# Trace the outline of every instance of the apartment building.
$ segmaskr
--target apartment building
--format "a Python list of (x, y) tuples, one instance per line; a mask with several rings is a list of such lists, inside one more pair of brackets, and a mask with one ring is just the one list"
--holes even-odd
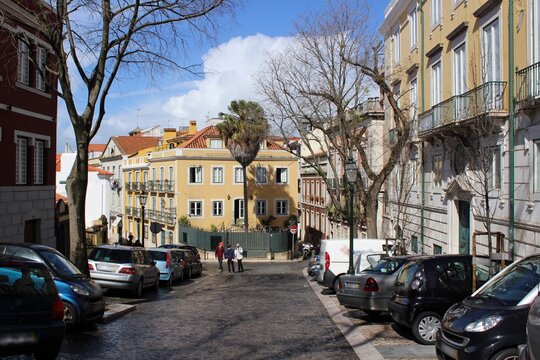
[(2, 154), (0, 165), (2, 172), (0, 179), (0, 238), (5, 241), (40, 243), (55, 247), (55, 169), (57, 109), (56, 77), (46, 69), (53, 69), (55, 61), (54, 55), (39, 29), (40, 25), (37, 15), (44, 11), (55, 13), (44, 1), (25, 2), (13, 1), (0, 1), (0, 56), (2, 63), (0, 70), (0, 150)]
[[(540, 126), (536, 100), (538, 96), (539, 16), (540, 0), (513, 1), (509, 0), (392, 0), (386, 9), (384, 20), (379, 29), (385, 40), (385, 74), (403, 105), (409, 107), (414, 125), (402, 166), (396, 169), (387, 183), (387, 195), (385, 201), (385, 236), (402, 237), (413, 251), (423, 253), (495, 253), (499, 258), (514, 259), (538, 250), (540, 246), (540, 187), (536, 186), (538, 182)], [(488, 225), (491, 230), (499, 239), (492, 238), (491, 248), (485, 235)], [(386, 124), (391, 134), (391, 118), (387, 118)]]
[[(167, 146), (146, 149), (123, 162), (125, 216), (124, 225), (135, 237), (141, 239), (143, 230), (147, 245), (170, 243), (186, 240), (178, 237), (178, 219), (183, 217), (189, 220), (192, 226), (208, 230), (222, 230), (234, 228), (242, 229), (245, 211), (249, 211), (250, 228), (276, 227), (281, 229), (291, 215), (298, 215), (298, 163), (297, 158), (281, 148), (278, 140), (271, 137), (264, 141), (256, 159), (248, 168), (247, 176), (248, 184), (248, 205), (244, 206), (243, 193), (243, 168), (234, 160), (214, 125), (210, 125), (192, 134), (182, 134), (167, 142)], [(149, 225), (153, 223), (158, 225), (152, 232)], [(139, 201), (142, 193), (144, 201)], [(144, 204), (144, 222), (142, 208)]]

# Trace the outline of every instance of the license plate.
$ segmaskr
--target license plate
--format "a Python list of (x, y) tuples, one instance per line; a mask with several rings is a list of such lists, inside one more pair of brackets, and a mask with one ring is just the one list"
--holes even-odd
[(99, 264), (97, 265), (97, 269), (98, 271), (109, 272), (115, 272), (118, 270), (118, 266), (117, 265), (103, 264)]
[(37, 334), (32, 332), (20, 332), (22, 333), (6, 334), (0, 334), (0, 346), (14, 346), (31, 344), (35, 344), (38, 339)]
[(351, 289), (360, 289), (360, 284), (356, 283), (354, 283), (346, 282), (345, 285), (346, 288)]

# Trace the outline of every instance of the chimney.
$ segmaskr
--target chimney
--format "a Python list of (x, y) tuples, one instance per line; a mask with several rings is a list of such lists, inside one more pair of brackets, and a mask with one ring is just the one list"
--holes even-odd
[(190, 120), (189, 123), (189, 128), (188, 133), (191, 134), (195, 134), (197, 131), (197, 121), (195, 120)]

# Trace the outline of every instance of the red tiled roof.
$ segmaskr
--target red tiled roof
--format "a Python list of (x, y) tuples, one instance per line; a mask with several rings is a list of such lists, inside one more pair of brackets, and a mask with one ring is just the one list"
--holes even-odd
[(55, 193), (55, 200), (56, 204), (59, 200), (63, 200), (66, 204), (68, 202), (68, 198), (67, 197), (62, 195), (58, 193)]
[(141, 150), (153, 147), (158, 145), (160, 138), (158, 137), (134, 136), (116, 136), (112, 138), (116, 143), (120, 150), (122, 154), (126, 154), (129, 155), (134, 154)]
[(61, 170), (61, 154), (56, 154), (56, 172), (60, 172)]
[(214, 126), (212, 125), (202, 129), (193, 135), (193, 137), (178, 146), (180, 148), (207, 148), (205, 137), (210, 135), (219, 135), (219, 130)]
[(88, 151), (91, 152), (102, 152), (105, 150), (106, 146), (106, 144), (89, 144)]

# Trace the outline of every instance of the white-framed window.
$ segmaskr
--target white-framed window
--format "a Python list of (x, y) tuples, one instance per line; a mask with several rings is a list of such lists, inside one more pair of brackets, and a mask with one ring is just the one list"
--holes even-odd
[(243, 184), (244, 179), (243, 168), (241, 167), (235, 167), (234, 170), (234, 183), (238, 183), (237, 184), (241, 183)]
[(28, 138), (18, 137), (16, 141), (16, 184), (27, 184), (27, 167), (28, 165), (27, 160), (27, 156)]
[(267, 183), (268, 171), (268, 170), (266, 167), (258, 166), (256, 168), (256, 183), (263, 184)]
[(202, 215), (202, 201), (189, 201), (189, 215), (192, 217), (201, 217)]
[(222, 139), (210, 139), (210, 148), (213, 149), (222, 149), (223, 147), (223, 143)]
[(453, 61), (454, 69), (454, 95), (460, 95), (466, 92), (467, 89), (466, 84), (466, 78), (467, 74), (466, 70), (467, 64), (466, 53), (466, 49), (465, 42), (454, 49), (453, 51), (454, 57), (453, 55), (454, 63)]
[(47, 52), (44, 48), (38, 47), (37, 50), (37, 66), (38, 70), (36, 73), (36, 88), (42, 91), (46, 91), (46, 83), (45, 79), (46, 73), (46, 66)]
[(417, 8), (416, 10), (416, 6), (409, 14), (410, 39), (410, 45), (411, 49), (415, 48), (417, 47), (418, 33)]
[(212, 201), (212, 215), (215, 216), (223, 216), (223, 201)]
[(288, 168), (281, 167), (277, 167), (279, 168), (276, 168), (276, 183), (280, 184), (284, 184), (288, 183)]
[(438, 187), (442, 186), (443, 168), (443, 159), (442, 155), (433, 155), (432, 158), (432, 186), (437, 187)]
[(277, 216), (283, 216), (288, 215), (289, 211), (289, 204), (288, 200), (276, 200), (275, 203), (275, 212)]
[(156, 168), (152, 168), (152, 181), (155, 181), (156, 179)]
[(44, 184), (44, 142), (39, 140), (35, 140), (34, 145), (34, 184)]
[(434, 106), (442, 102), (442, 87), (441, 60), (432, 65), (431, 72), (431, 87), (432, 93), (431, 100), (431, 105)]
[[(151, 209), (153, 210), (156, 210), (156, 197), (154, 196), (152, 196), (152, 202), (151, 207), (152, 205)], [(161, 203), (162, 209), (161, 209), (163, 212), (163, 203)]]
[(193, 184), (196, 183), (202, 183), (202, 167), (200, 166), (192, 166), (194, 167), (189, 167), (189, 183)]
[(500, 42), (500, 30), (499, 19), (497, 18), (483, 28), (483, 50), (482, 54), (483, 70), (485, 73), (485, 81), (499, 81), (501, 78), (501, 65)]
[(224, 182), (224, 168), (222, 167), (213, 167), (212, 170), (212, 183), (218, 184)]
[(30, 84), (30, 49), (27, 43), (21, 39), (18, 43), (18, 62), (17, 77), (17, 81), (23, 84), (28, 85)]
[(491, 156), (491, 165), (489, 169), (488, 176), (488, 185), (490, 190), (500, 189), (501, 187), (502, 168), (501, 167), (501, 151), (499, 147), (489, 149), (489, 153)]
[(412, 120), (416, 119), (417, 111), (417, 80), (416, 78), (411, 81), (410, 86), (410, 119)]
[(267, 215), (267, 200), (256, 200), (256, 215), (259, 216), (263, 216)]
[(394, 64), (398, 65), (400, 62), (400, 52), (401, 48), (400, 43), (400, 31), (399, 26), (395, 31), (393, 37), (393, 50), (394, 60)]
[[(530, 32), (531, 54), (531, 60), (530, 65), (534, 64), (540, 61), (540, 0), (531, 0), (531, 26), (532, 28)], [(536, 72), (536, 76), (538, 77), (538, 73)]]
[(171, 165), (171, 167), (169, 167), (169, 179), (171, 182), (174, 178), (174, 169)]
[(431, 0), (431, 24), (433, 28), (441, 22), (441, 0)]
[(160, 179), (158, 179), (162, 181), (165, 180), (165, 171), (164, 167), (160, 167)]
[(534, 192), (538, 193), (539, 191), (540, 193), (540, 140), (535, 140), (537, 141), (534, 141), (533, 164), (533, 172), (534, 180), (533, 178), (534, 188)]

